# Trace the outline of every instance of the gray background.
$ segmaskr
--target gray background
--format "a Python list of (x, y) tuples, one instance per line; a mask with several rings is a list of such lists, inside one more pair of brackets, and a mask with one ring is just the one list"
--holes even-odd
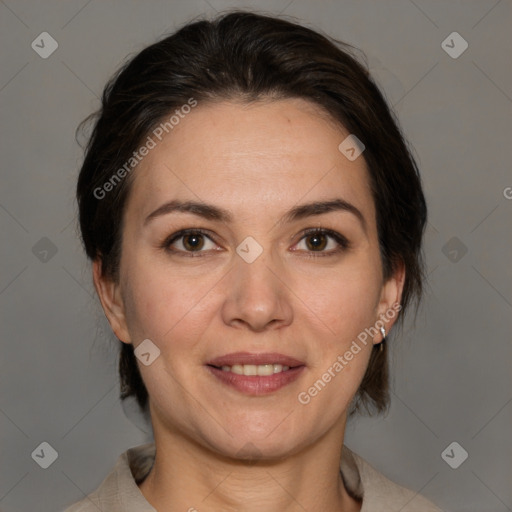
[[(239, 6), (297, 17), (309, 25), (362, 48), (372, 71), (395, 109), (419, 161), (431, 212), (425, 246), (429, 272), (427, 296), (414, 328), (410, 322), (399, 339), (393, 340), (393, 404), (387, 417), (356, 419), (348, 425), (346, 443), (390, 478), (425, 495), (447, 510), (479, 512), (512, 510), (512, 442), (511, 314), (512, 308), (510, 219), (512, 210), (512, 161), (511, 2), (506, 0), (454, 1), (291, 1), (233, 2), (216, 0), (121, 2), (80, 1), (46, 2), (4, 0), (0, 2), (1, 75), (0, 106), (2, 112), (0, 213), (1, 245), (0, 301), (1, 315), (0, 393), (0, 510), (5, 511), (58, 511), (97, 487), (125, 449), (150, 440), (148, 429), (130, 406), (123, 409), (118, 398), (117, 349), (93, 293), (90, 272), (76, 235), (74, 189), (81, 153), (73, 134), (78, 123), (96, 107), (105, 82), (126, 57), (193, 17)], [(455, 30), (470, 44), (467, 50), (455, 60), (444, 51), (440, 43)], [(31, 42), (47, 30), (60, 46), (45, 60), (31, 48)], [(41, 442), (48, 442), (59, 454), (49, 469), (42, 469), (31, 455)], [(454, 440), (468, 452), (469, 458), (455, 470), (440, 455)], [(460, 447), (449, 453), (453, 462), (461, 458)]]

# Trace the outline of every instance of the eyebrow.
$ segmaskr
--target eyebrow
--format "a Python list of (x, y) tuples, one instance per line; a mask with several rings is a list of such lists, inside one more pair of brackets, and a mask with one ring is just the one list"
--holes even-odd
[[(165, 203), (148, 215), (144, 221), (144, 226), (156, 218), (165, 215), (172, 213), (179, 212), (191, 213), (205, 219), (229, 223), (233, 221), (233, 217), (232, 213), (225, 209), (202, 202), (173, 200)], [(353, 214), (360, 222), (366, 233), (366, 219), (358, 208), (352, 204), (342, 199), (337, 198), (332, 200), (312, 202), (296, 206), (286, 212), (278, 222), (278, 224), (300, 220), (312, 216), (321, 215), (327, 213), (339, 211), (347, 212)]]

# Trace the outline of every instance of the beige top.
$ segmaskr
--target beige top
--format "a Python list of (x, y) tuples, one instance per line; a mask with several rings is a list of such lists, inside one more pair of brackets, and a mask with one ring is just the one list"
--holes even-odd
[[(116, 465), (97, 490), (81, 501), (66, 509), (65, 512), (158, 512), (147, 501), (139, 489), (137, 484), (143, 481), (151, 469), (155, 456), (155, 447), (154, 442), (129, 449), (118, 458)], [(340, 467), (341, 474), (347, 490), (354, 497), (363, 499), (361, 512), (443, 512), (439, 508), (417, 493), (397, 485), (386, 478), (362, 458), (343, 445)]]

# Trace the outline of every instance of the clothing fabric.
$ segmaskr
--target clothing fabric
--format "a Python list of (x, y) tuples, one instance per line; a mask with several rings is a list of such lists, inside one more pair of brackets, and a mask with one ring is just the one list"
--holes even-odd
[[(129, 449), (120, 456), (112, 472), (106, 477), (97, 490), (82, 500), (68, 507), (64, 512), (157, 512), (155, 508), (150, 505), (138, 488), (138, 484), (143, 481), (151, 469), (155, 458), (155, 443), (149, 443)], [(361, 512), (442, 512), (442, 510), (420, 495), (390, 481), (363, 459), (344, 445), (339, 469), (347, 491), (355, 498), (362, 499), (362, 505)]]

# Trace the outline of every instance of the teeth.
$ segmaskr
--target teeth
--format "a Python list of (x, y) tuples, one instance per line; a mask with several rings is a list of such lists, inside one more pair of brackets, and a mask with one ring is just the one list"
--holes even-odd
[(268, 376), (274, 374), (283, 372), (289, 370), (289, 366), (278, 364), (272, 364), (254, 365), (250, 364), (244, 365), (236, 364), (232, 366), (226, 365), (222, 366), (222, 370), (226, 372), (230, 371), (235, 374), (249, 376)]

